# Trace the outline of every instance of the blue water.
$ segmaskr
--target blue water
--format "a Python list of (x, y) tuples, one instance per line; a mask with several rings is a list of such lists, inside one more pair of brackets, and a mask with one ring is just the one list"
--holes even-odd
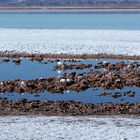
[(0, 11), (0, 28), (22, 28), (49, 29), (124, 29), (139, 30), (140, 28), (140, 12), (139, 10), (133, 11), (131, 10), (126, 12), (118, 11), (111, 12), (109, 11), (107, 12), (103, 10), (104, 11), (97, 11), (93, 12), (93, 10), (91, 11), (85, 11), (81, 10), (77, 11), (49, 11), (27, 11), (21, 10), (23, 11)]
[[(0, 28), (18, 28), (41, 29), (121, 29), (125, 30), (127, 29), (136, 30), (140, 30), (140, 11), (116, 12), (107, 12), (103, 11), (99, 12), (95, 11), (96, 12), (90, 11), (66, 11), (68, 12), (60, 11), (25, 11), (0, 11)], [(70, 93), (58, 94), (51, 94), (47, 92), (43, 93), (40, 93), (39, 97), (34, 94), (30, 94), (26, 93), (27, 94), (12, 93), (0, 94), (0, 98), (5, 98), (15, 100), (21, 99), (36, 100), (46, 100), (44, 99), (53, 100), (71, 100), (78, 101), (86, 103), (90, 103), (119, 102), (139, 102), (140, 98), (140, 94), (139, 93), (140, 89), (135, 87), (126, 87), (120, 92), (125, 91), (132, 90), (136, 92), (136, 96), (133, 98), (128, 96), (115, 99), (112, 98), (111, 95), (103, 97), (95, 96), (105, 91), (102, 89), (95, 90), (91, 88), (79, 93), (76, 93), (70, 90)], [(36, 61), (32, 62), (23, 59), (20, 65), (16, 65), (13, 63), (11, 58), (9, 63), (1, 63), (0, 76), (0, 80), (23, 79), (33, 79), (41, 77), (58, 76), (60, 75), (57, 72), (52, 70), (56, 63), (40, 64)], [(96, 64), (99, 60), (93, 60), (92, 65)], [(85, 60), (84, 63), (91, 63), (91, 60)], [(116, 60), (111, 60), (112, 63), (118, 61)], [(69, 70), (65, 72), (72, 72), (73, 70), (69, 71)], [(107, 91), (110, 92), (116, 92), (114, 91)], [(86, 72), (91, 70), (85, 70)], [(0, 57), (0, 62), (2, 59)]]
[[(124, 102), (139, 102), (140, 100), (140, 88), (135, 86), (133, 87), (124, 87), (123, 89), (119, 90), (118, 89), (110, 90), (105, 89), (101, 88), (90, 88), (86, 90), (81, 92), (71, 91), (67, 91), (62, 94), (63, 93), (53, 93), (53, 94), (46, 91), (42, 93), (21, 93), (23, 94), (17, 93), (0, 93), (0, 98), (6, 98), (9, 100), (18, 100), (22, 99), (33, 100), (49, 100), (54, 101), (71, 100), (86, 103), (100, 103), (111, 102), (115, 103)], [(57, 65), (57, 62), (55, 62), (51, 63), (48, 59), (44, 59), (43, 62), (47, 62), (47, 64), (43, 64), (37, 61), (30, 61), (26, 59), (23, 59), (19, 65), (14, 64), (12, 58), (9, 59), (10, 61), (6, 63), (2, 62), (3, 58), (0, 57), (0, 68), (1, 66), (0, 73), (0, 81), (3, 80), (25, 79), (29, 80), (43, 77), (64, 76), (62, 75), (66, 72), (74, 72), (76, 71), (77, 73), (90, 72), (88, 71), (93, 70), (95, 71), (94, 67), (97, 63), (101, 62), (105, 62), (116, 63), (121, 61), (123, 60), (115, 59), (91, 59), (81, 60), (81, 62), (63, 62), (66, 64), (78, 64), (82, 63), (91, 64), (93, 65), (93, 67), (89, 69), (77, 70), (67, 70), (62, 72), (61, 74), (56, 71), (52, 69)], [(116, 99), (112, 98), (112, 94), (116, 92), (122, 93), (125, 91), (131, 91), (135, 91), (135, 97), (123, 96), (120, 97)], [(124, 61), (125, 63), (130, 64), (135, 61), (125, 60)], [(105, 92), (109, 94), (106, 96), (99, 96), (100, 94)], [(140, 61), (137, 60), (138, 64)], [(101, 69), (97, 69), (97, 71), (99, 70)]]
[[(0, 80), (11, 80), (18, 79), (29, 80), (38, 78), (43, 77), (53, 77), (60, 76), (66, 72), (74, 72), (78, 73), (89, 72), (92, 70), (104, 72), (104, 70), (100, 69), (94, 69), (94, 67), (97, 63), (103, 61), (112, 63), (116, 63), (123, 60), (115, 59), (102, 59), (98, 60), (92, 59), (81, 60), (81, 62), (74, 62), (76, 63), (70, 62), (64, 62), (64, 64), (78, 64), (82, 63), (87, 64), (91, 64), (94, 66), (88, 69), (89, 68), (85, 69), (74, 70), (76, 69), (69, 70), (69, 69), (64, 71), (60, 71), (54, 70), (54, 69), (57, 64), (57, 62), (50, 63), (49, 60), (50, 59), (45, 59), (41, 62), (47, 62), (47, 64), (44, 64), (40, 62), (34, 61), (30, 61), (26, 59), (23, 59), (20, 64), (21, 65), (17, 65), (14, 63), (13, 62), (14, 59), (11, 58), (9, 59), (10, 61), (6, 63), (3, 62), (3, 58), (0, 57)], [(129, 64), (132, 62), (128, 60), (129, 61), (124, 61)], [(140, 64), (140, 61), (136, 61), (139, 62)]]
[[(113, 92), (114, 93), (119, 91), (117, 89), (111, 90), (105, 90), (101, 88), (97, 88), (95, 89), (91, 88), (79, 93), (72, 91), (71, 91), (68, 93), (66, 92), (62, 94), (58, 93), (54, 94), (47, 92), (37, 94), (23, 93), (22, 94), (18, 93), (0, 93), (0, 98), (5, 98), (9, 100), (17, 100), (26, 99), (30, 101), (35, 100), (43, 100), (58, 101), (71, 100), (84, 103), (108, 103), (112, 102), (112, 103), (129, 102), (139, 102), (140, 100), (140, 94), (139, 92), (140, 88), (136, 87), (125, 87), (120, 91), (119, 92), (121, 93), (132, 90), (133, 91), (135, 91), (135, 97), (123, 96), (120, 97), (115, 99), (115, 98), (112, 97)], [(102, 93), (103, 93), (106, 92), (110, 94), (106, 96), (97, 96)]]

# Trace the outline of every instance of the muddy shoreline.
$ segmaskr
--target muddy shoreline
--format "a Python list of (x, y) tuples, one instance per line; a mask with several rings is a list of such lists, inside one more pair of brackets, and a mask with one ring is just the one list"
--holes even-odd
[[(75, 91), (77, 92), (84, 91), (89, 88), (93, 88), (100, 87), (104, 89), (111, 89), (109, 90), (116, 89), (122, 89), (124, 86), (135, 87), (133, 86), (140, 87), (140, 64), (137, 62), (133, 62), (129, 64), (126, 63), (122, 61), (114, 64), (112, 64), (108, 62), (100, 62), (95, 65), (94, 66), (94, 70), (89, 68), (93, 67), (92, 64), (82, 64), (84, 63), (72, 65), (74, 64), (67, 65), (65, 64), (59, 64), (55, 66), (56, 71), (57, 70), (74, 69), (75, 71), (75, 72), (63, 72), (63, 75), (55, 77), (42, 77), (35, 79), (25, 80), (21, 79), (9, 80), (0, 80), (0, 92), (4, 93), (8, 92), (13, 93), (11, 92), (24, 93), (38, 93), (47, 91), (51, 93), (62, 93), (68, 90), (71, 91)], [(76, 72), (76, 70), (81, 69), (85, 69), (83, 68), (88, 68), (90, 72), (86, 72), (76, 73)], [(57, 62), (60, 63), (62, 62)]]
[[(120, 92), (111, 93), (111, 98), (116, 99), (122, 97), (135, 98), (135, 91), (131, 91), (131, 90), (123, 92), (121, 89), (126, 86), (131, 87), (140, 87), (140, 63), (135, 61), (130, 62), (128, 63), (122, 60), (130, 59), (128, 60), (140, 60), (140, 56), (120, 56), (100, 54), (98, 55), (66, 55), (62, 54), (58, 55), (52, 54), (29, 54), (10, 52), (0, 52), (0, 57), (2, 57), (2, 63), (8, 64), (12, 62), (20, 66), (23, 60), (19, 58), (24, 58), (28, 59), (32, 61), (38, 61), (40, 65), (48, 65), (48, 63), (55, 63), (54, 71), (63, 71), (63, 74), (61, 76), (49, 77), (41, 77), (34, 79), (26, 80), (20, 79), (10, 80), (0, 80), (0, 94), (14, 93), (15, 92), (19, 94), (25, 93), (26, 94), (38, 94), (38, 95), (42, 92), (48, 92), (51, 94), (62, 94), (68, 91), (74, 91), (80, 94), (80, 92), (87, 90), (89, 88), (100, 88), (112, 90), (115, 89), (119, 89)], [(47, 99), (43, 100), (33, 100), (31, 101), (23, 98), (19, 100), (9, 100), (6, 98), (0, 98), (0, 115), (118, 115), (122, 114), (135, 115), (140, 115), (140, 102), (123, 102), (115, 103), (111, 102), (99, 103), (85, 103), (67, 99), (60, 101), (56, 101)], [(114, 63), (104, 61), (100, 61), (93, 65), (92, 64), (82, 63), (82, 61), (77, 59), (89, 59), (87, 58), (94, 59), (108, 58), (111, 59), (124, 59)], [(104, 92), (97, 95), (98, 96), (106, 96), (107, 99), (109, 93)], [(75, 73), (80, 69), (88, 69), (88, 72)], [(76, 71), (74, 72), (65, 72), (65, 70), (71, 70)], [(44, 62), (44, 58), (49, 58), (48, 61)]]
[(106, 54), (85, 54), (81, 55), (75, 54), (33, 54), (23, 53), (12, 51), (0, 51), (0, 57), (15, 58), (28, 58), (32, 60), (36, 60), (44, 58), (52, 58), (57, 59), (55, 58), (71, 59), (120, 59), (135, 60), (140, 60), (140, 55), (138, 56), (122, 55)]
[(57, 115), (85, 115), (118, 115), (122, 114), (135, 115), (139, 115), (140, 113), (140, 103), (124, 103), (114, 104), (110, 103), (102, 104), (84, 104), (79, 102), (69, 101), (55, 101), (57, 102), (51, 101), (28, 101), (24, 99), (25, 100), (15, 101), (9, 101), (4, 99), (0, 99), (0, 115)]

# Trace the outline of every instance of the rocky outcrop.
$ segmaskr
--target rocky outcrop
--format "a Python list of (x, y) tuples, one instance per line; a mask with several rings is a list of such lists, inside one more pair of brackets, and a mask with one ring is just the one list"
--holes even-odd
[[(95, 65), (95, 70), (93, 70), (93, 69), (88, 72), (84, 72), (78, 73), (74, 72), (68, 73), (70, 72), (64, 72), (62, 76), (56, 77), (46, 77), (30, 80), (24, 80), (18, 79), (20, 80), (14, 80), (0, 81), (0, 92), (4, 93), (7, 92), (28, 93), (38, 93), (47, 91), (53, 93), (62, 93), (68, 90), (72, 91), (76, 91), (78, 92), (83, 91), (89, 88), (101, 87), (105, 89), (112, 89), (110, 90), (117, 88), (117, 89), (121, 89), (125, 86), (131, 86), (129, 87), (135, 86), (140, 87), (140, 64), (137, 62), (133, 62), (129, 64), (122, 62), (124, 61), (113, 64), (106, 62), (102, 63), (104, 62), (97, 63), (97, 65)], [(72, 65), (67, 65), (67, 70), (68, 68), (77, 69), (89, 68), (93, 65), (87, 64), (80, 63), (82, 64)], [(14, 59), (15, 62), (19, 64), (20, 60), (21, 59)], [(118, 93), (117, 95), (114, 95), (114, 97), (118, 97)], [(130, 96), (134, 96), (131, 92)], [(61, 67), (63, 65), (60, 65), (60, 69)]]
[(110, 115), (129, 114), (140, 114), (140, 103), (121, 103), (115, 104), (111, 103), (101, 104), (84, 104), (79, 102), (69, 101), (28, 101), (24, 99), (19, 101), (9, 101), (4, 99), (0, 99), (0, 115)]

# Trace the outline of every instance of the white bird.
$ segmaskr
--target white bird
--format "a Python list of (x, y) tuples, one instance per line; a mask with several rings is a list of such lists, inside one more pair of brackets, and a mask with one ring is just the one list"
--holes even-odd
[(62, 62), (60, 61), (56, 63), (59, 65), (62, 65)]
[(25, 85), (25, 82), (23, 81), (22, 80), (21, 85)]
[(66, 82), (71, 82), (71, 80), (70, 79), (66, 79)]
[(0, 82), (0, 85), (3, 85), (3, 82)]
[(128, 65), (127, 68), (130, 68), (132, 66)]
[(66, 79), (61, 79), (60, 82), (65, 83), (66, 81)]
[(69, 93), (71, 91), (67, 90), (66, 93)]
[(26, 84), (23, 80), (20, 85), (21, 87), (25, 87), (26, 85)]
[(108, 61), (103, 61), (103, 65), (104, 64), (108, 63)]
[(44, 79), (44, 77), (40, 77), (40, 79)]
[(62, 74), (64, 72), (59, 70), (57, 72), (58, 74)]
[(82, 76), (78, 76), (78, 79), (82, 79), (84, 77)]
[(62, 59), (56, 63), (59, 65), (63, 65), (63, 59)]

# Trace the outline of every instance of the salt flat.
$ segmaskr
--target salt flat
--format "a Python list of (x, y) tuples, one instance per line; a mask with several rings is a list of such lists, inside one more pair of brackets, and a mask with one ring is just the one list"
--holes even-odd
[(9, 51), (13, 50), (17, 52), (36, 53), (41, 53), (62, 54), (60, 53), (69, 54), (96, 54), (100, 53), (113, 54), (119, 55), (117, 54), (130, 55), (140, 55), (140, 30), (68, 30), (42, 29), (44, 30), (38, 29), (2, 29), (1, 27), (0, 32), (0, 51), (4, 51), (8, 50)]
[(140, 117), (133, 116), (129, 117), (119, 116), (89, 116), (81, 117), (83, 116), (75, 117), (49, 116), (51, 117), (43, 116), (2, 116), (4, 117), (0, 117), (0, 139), (5, 140), (13, 140), (17, 139), (24, 140), (32, 140), (30, 139), (37, 140), (39, 139), (44, 140), (59, 140), (63, 139), (68, 140), (74, 140), (78, 138), (80, 140), (127, 140), (139, 140), (140, 138)]

